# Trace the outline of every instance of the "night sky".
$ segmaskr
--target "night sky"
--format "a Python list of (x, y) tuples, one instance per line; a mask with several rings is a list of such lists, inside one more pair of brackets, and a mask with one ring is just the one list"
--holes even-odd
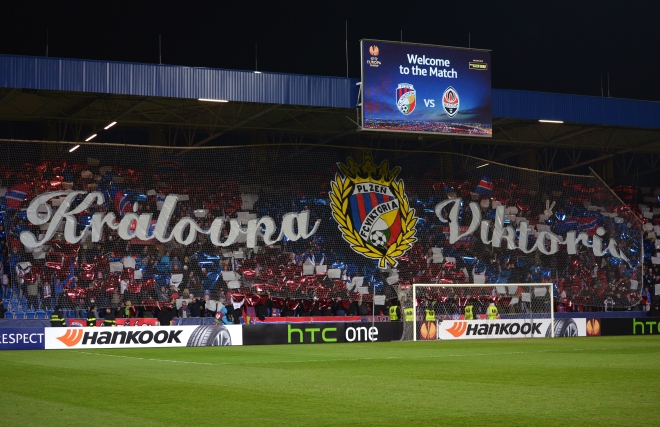
[(492, 50), (492, 83), (495, 88), (543, 91), (601, 96), (601, 72), (607, 97), (606, 72), (610, 73), (610, 96), (660, 101), (660, 84), (657, 76), (660, 69), (660, 2), (582, 1), (467, 2), (459, 1), (340, 2), (336, 1), (277, 2), (221, 1), (198, 3), (184, 1), (170, 2), (50, 2), (46, 7), (40, 2), (14, 2), (3, 5), (3, 21), (0, 27), (0, 53), (43, 56), (46, 52), (46, 28), (49, 28), (49, 56), (73, 58), (158, 63), (158, 33), (162, 34), (162, 61), (167, 64), (254, 70), (254, 44), (258, 42), (258, 68), (263, 71), (339, 76), (346, 76), (345, 45), (345, 21), (348, 21), (349, 77), (359, 77), (359, 38), (398, 40), (403, 29), (403, 41), (454, 46), (467, 46), (470, 32), (472, 47)]

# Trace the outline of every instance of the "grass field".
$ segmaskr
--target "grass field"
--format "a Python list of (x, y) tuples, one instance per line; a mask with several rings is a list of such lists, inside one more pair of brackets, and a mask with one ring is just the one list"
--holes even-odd
[(202, 425), (281, 426), (350, 425), (354, 426), (507, 425), (553, 425), (630, 426), (658, 425), (656, 409), (660, 396), (660, 339), (653, 337), (601, 337), (556, 339), (314, 345), (297, 345), (162, 349), (125, 349), (85, 351), (6, 351), (0, 353), (0, 426), (195, 426)]

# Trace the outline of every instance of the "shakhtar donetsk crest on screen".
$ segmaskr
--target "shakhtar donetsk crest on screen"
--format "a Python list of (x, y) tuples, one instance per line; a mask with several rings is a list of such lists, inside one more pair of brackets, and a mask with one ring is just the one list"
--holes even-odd
[(332, 212), (344, 239), (354, 251), (368, 258), (378, 259), (380, 268), (396, 267), (397, 259), (405, 254), (417, 239), (415, 226), (418, 219), (415, 215), (415, 210), (411, 208), (404, 190), (403, 180), (395, 180), (401, 170), (398, 166), (390, 171), (388, 161), (384, 161), (378, 166), (373, 164), (371, 153), (365, 153), (363, 164), (357, 165), (352, 158), (347, 158), (347, 165), (337, 163), (343, 175), (338, 174), (332, 183), (330, 193)]
[(413, 85), (405, 83), (399, 83), (396, 92), (396, 104), (399, 111), (405, 115), (409, 115), (414, 111), (416, 104), (416, 91), (413, 86)]
[(450, 86), (444, 91), (442, 103), (445, 112), (450, 118), (455, 116), (459, 110), (460, 102), (458, 94), (454, 88)]

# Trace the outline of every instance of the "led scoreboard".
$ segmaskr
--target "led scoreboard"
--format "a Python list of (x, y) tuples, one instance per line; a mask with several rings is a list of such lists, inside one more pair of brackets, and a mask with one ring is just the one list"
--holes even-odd
[(444, 133), (488, 137), (492, 136), (491, 75), (490, 52), (485, 50), (446, 47), (372, 40), (361, 40), (361, 78), (362, 130), (369, 130), (414, 133)]

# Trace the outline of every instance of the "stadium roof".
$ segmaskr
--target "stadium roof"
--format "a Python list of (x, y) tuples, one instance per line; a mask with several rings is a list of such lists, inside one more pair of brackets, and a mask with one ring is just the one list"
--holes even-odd
[[(492, 90), (493, 116), (493, 138), (476, 138), (440, 135), (428, 136), (356, 132), (359, 80), (347, 78), (230, 70), (151, 64), (4, 55), (0, 55), (0, 138), (81, 141), (95, 133), (99, 135), (94, 141), (180, 146), (219, 145), (266, 143), (342, 143), (352, 145), (378, 144), (396, 148), (437, 149), (467, 153), (495, 161), (506, 161), (534, 150), (540, 156), (529, 166), (547, 170), (566, 170), (589, 166), (601, 161), (622, 162), (619, 166), (624, 176), (630, 175), (635, 153), (651, 154), (642, 170), (655, 170), (660, 164), (660, 129), (660, 102), (496, 89)], [(538, 120), (559, 120), (564, 124), (540, 124)], [(120, 122), (110, 130), (103, 129), (112, 122)], [(217, 103), (198, 99), (225, 100)], [(557, 156), (557, 151), (564, 151), (566, 155)]]
[[(232, 70), (164, 65), (38, 57), (0, 55), (0, 85), (4, 88), (12, 88), (167, 98), (198, 99), (212, 99), (244, 102), (339, 108), (355, 108), (358, 92), (358, 79)], [(655, 102), (598, 97), (493, 89), (493, 117), (537, 120), (546, 119), (575, 123), (660, 129), (660, 102)]]

